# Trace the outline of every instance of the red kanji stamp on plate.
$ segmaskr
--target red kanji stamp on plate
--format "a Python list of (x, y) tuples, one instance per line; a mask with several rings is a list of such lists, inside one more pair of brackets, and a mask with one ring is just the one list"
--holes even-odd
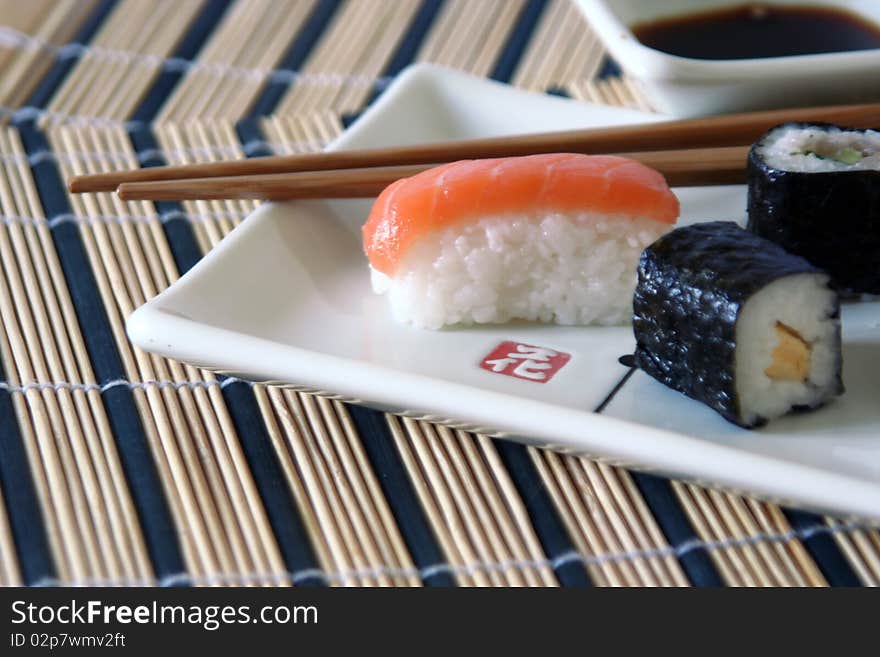
[(540, 383), (547, 383), (571, 358), (570, 354), (546, 348), (509, 341), (504, 341), (480, 362), (480, 368), (496, 373)]

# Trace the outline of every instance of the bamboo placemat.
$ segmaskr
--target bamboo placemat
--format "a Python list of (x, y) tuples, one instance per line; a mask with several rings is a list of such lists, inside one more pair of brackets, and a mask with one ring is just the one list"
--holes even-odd
[(72, 173), (317, 150), (338, 134), (409, 63), (428, 60), (538, 91), (649, 110), (637, 87), (622, 76), (570, 0), (33, 0), (0, 0), (0, 262), (0, 584), (460, 586), (876, 585), (880, 580), (880, 534), (876, 529), (557, 453), (517, 445), (271, 386), (254, 385), (144, 353), (127, 342), (123, 321), (136, 307), (172, 283), (256, 207), (251, 202), (123, 203), (109, 193), (70, 197), (61, 182)]

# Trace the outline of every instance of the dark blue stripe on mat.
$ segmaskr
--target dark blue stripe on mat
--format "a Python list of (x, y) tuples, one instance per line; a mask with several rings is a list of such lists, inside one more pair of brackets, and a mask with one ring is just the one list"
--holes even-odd
[[(699, 539), (684, 512), (668, 480), (647, 473), (631, 472), (633, 478), (651, 512), (664, 534), (669, 544), (674, 547)], [(723, 586), (723, 582), (704, 548), (689, 550), (681, 555), (676, 555), (686, 574), (693, 585), (701, 587), (712, 587)]]
[[(395, 77), (404, 68), (413, 62), (424, 39), (446, 0), (423, 0), (423, 4), (417, 12), (398, 48), (392, 56), (381, 77), (386, 79)], [(348, 128), (360, 115), (360, 114), (378, 98), (384, 90), (384, 86), (376, 86), (371, 93), (363, 107), (357, 111), (346, 114), (340, 117), (344, 128)]]
[[(36, 490), (30, 474), (30, 470), (10, 392), (0, 389), (0, 482), (22, 577), (26, 584), (32, 584), (40, 580), (54, 578), (56, 573), (49, 547)], [(2, 362), (0, 362), (0, 380), (6, 380)]]
[(571, 98), (571, 94), (566, 90), (560, 87), (554, 86), (546, 90), (547, 95), (552, 95), (564, 98)]
[(502, 82), (508, 82), (513, 75), (520, 60), (524, 54), (529, 41), (548, 0), (530, 0), (521, 13), (513, 29), (490, 77), (495, 80)]
[[(420, 570), (447, 561), (436, 540), (410, 481), (403, 463), (395, 447), (394, 440), (382, 412), (360, 406), (346, 405), (371, 465), (379, 480), (380, 485), (412, 558)], [(423, 579), (426, 586), (456, 586), (453, 578), (448, 572), (438, 572)]]
[(122, 387), (114, 387), (101, 394), (116, 443), (123, 468), (140, 521), (154, 570), (158, 578), (184, 572), (186, 568), (171, 515), (164, 496), (161, 483), (141, 422), (131, 391)]
[(383, 76), (393, 77), (414, 60), (423, 41), (446, 0), (423, 0), (422, 4), (412, 21), (407, 31), (383, 72)]
[(260, 127), (258, 118), (252, 118), (239, 121), (236, 126), (236, 130), (240, 141), (245, 147), (248, 157), (260, 157), (273, 155), (273, 153), (268, 145)]
[[(834, 538), (829, 532), (820, 531), (807, 535), (801, 539), (805, 547), (828, 581), (831, 586), (859, 586), (861, 583), (857, 575), (836, 543)], [(795, 532), (802, 532), (825, 526), (823, 519), (819, 516), (812, 513), (797, 510), (783, 509), (785, 515)]]
[(603, 80), (612, 77), (621, 77), (622, 72), (619, 66), (611, 57), (606, 55), (600, 68), (596, 76), (597, 79)]
[[(79, 61), (78, 57), (56, 61), (27, 101), (27, 106), (44, 108), (47, 104), (56, 90), (73, 67)], [(86, 45), (92, 38), (104, 20), (114, 8), (117, 0), (101, 0), (90, 16), (85, 21), (76, 35), (73, 42)]]
[[(123, 387), (114, 387), (103, 394), (104, 403), (117, 445), (121, 461), (155, 571), (159, 577), (182, 572), (184, 565), (171, 516), (131, 391)], [(125, 373), (87, 255), (75, 224), (63, 221), (52, 230), (53, 241), (64, 273), (90, 359), (98, 381), (109, 381), (126, 377)], [(71, 212), (64, 186), (54, 162), (44, 160), (32, 168), (34, 178), (47, 217)], [(41, 131), (23, 125), (20, 131), (26, 150), (32, 152), (50, 149)]]
[[(92, 270), (80, 237), (78, 228), (74, 222), (61, 222), (52, 229), (54, 243), (77, 314), (92, 365), (99, 381), (106, 381), (126, 377)], [(61, 176), (54, 162), (46, 159), (32, 167), (32, 172), (46, 216), (51, 217), (72, 212)], [(19, 130), (24, 145), (28, 153), (51, 150), (43, 133), (31, 126), (22, 126)]]
[(180, 203), (168, 201), (154, 203), (159, 214), (172, 213), (180, 213), (177, 217), (163, 222), (163, 229), (178, 270), (181, 275), (185, 273), (201, 259), (202, 254), (195, 237), (191, 221), (186, 216)]
[[(577, 549), (568, 534), (544, 485), (526, 448), (522, 445), (505, 440), (492, 441), (510, 477), (519, 492), (546, 555), (551, 559), (557, 556), (576, 552)], [(562, 564), (554, 570), (561, 586), (584, 587), (593, 586), (583, 562), (571, 561)]]
[[(221, 20), (232, 0), (207, 0), (205, 5), (193, 21), (190, 27), (171, 56), (173, 58), (193, 60), (204, 43)], [(162, 104), (168, 97), (185, 73), (180, 71), (168, 71), (162, 70), (137, 110), (131, 118), (135, 121), (151, 121), (157, 114)]]
[[(261, 497), (287, 569), (290, 573), (320, 568), (306, 530), (302, 523), (273, 446), (264, 424), (260, 410), (250, 386), (243, 382), (235, 382), (223, 388), (223, 394), (246, 458)], [(322, 586), (325, 582), (316, 576), (295, 583), (299, 586)]]
[[(572, 553), (576, 550), (536, 469), (525, 446), (504, 440), (495, 440), (494, 444), (507, 470), (520, 494), (545, 553), (552, 559), (556, 556)], [(577, 561), (562, 563), (554, 571), (561, 585), (568, 587), (587, 587), (592, 585), (584, 564)]]
[[(340, 116), (340, 120), (344, 129), (348, 129), (361, 115), (365, 108), (356, 112), (347, 113)], [(368, 101), (368, 105), (372, 103), (378, 95), (378, 92)]]
[[(169, 213), (180, 214), (179, 218), (163, 221), (163, 229), (180, 275), (187, 272), (202, 256), (193, 231), (192, 225), (184, 214), (183, 206), (177, 202), (166, 201), (155, 203), (156, 210), (161, 216)], [(136, 151), (159, 150), (159, 145), (149, 127), (142, 125), (128, 134)], [(165, 161), (158, 157), (147, 164), (141, 163), (144, 168), (166, 165)]]
[[(289, 70), (298, 71), (301, 67), (332, 19), (341, 4), (340, 0), (321, 0), (312, 12), (291, 44), (287, 52), (282, 59), (279, 68)], [(270, 81), (260, 96), (255, 102), (247, 114), (250, 118), (270, 115), (274, 110), (283, 95), (290, 86), (285, 82), (276, 82)]]

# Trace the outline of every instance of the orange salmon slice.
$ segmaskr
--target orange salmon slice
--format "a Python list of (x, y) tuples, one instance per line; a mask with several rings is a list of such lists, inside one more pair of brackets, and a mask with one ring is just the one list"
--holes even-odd
[(641, 217), (668, 224), (674, 224), (679, 214), (679, 202), (660, 173), (636, 161), (614, 156), (557, 153), (517, 157), (461, 161), (439, 166), (391, 184), (378, 197), (363, 228), (364, 250), (373, 268), (393, 277), (399, 263), (413, 244), (424, 235), (461, 223), (505, 215), (537, 217), (553, 213), (573, 214), (588, 212), (605, 214), (622, 218)]

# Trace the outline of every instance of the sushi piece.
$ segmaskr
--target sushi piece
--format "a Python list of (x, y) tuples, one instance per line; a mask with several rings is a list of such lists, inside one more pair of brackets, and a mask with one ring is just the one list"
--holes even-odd
[(657, 240), (641, 255), (634, 301), (635, 365), (662, 383), (708, 405), (731, 422), (750, 429), (795, 409), (816, 408), (844, 391), (841, 379), (841, 345), (838, 294), (830, 287), (828, 275), (801, 258), (731, 222), (711, 222), (678, 228)]
[(790, 252), (803, 256), (813, 264), (827, 271), (841, 291), (880, 294), (880, 141), (880, 131), (845, 129), (831, 125), (790, 123), (772, 129), (752, 147), (748, 161), (748, 229), (777, 243)]
[(452, 324), (501, 323), (515, 318), (563, 324), (617, 324), (629, 321), (637, 260), (642, 250), (675, 223), (680, 204), (659, 173), (635, 161), (619, 157), (572, 154), (546, 154), (521, 157), (463, 161), (439, 166), (392, 184), (380, 194), (363, 229), (364, 248), (370, 264), (374, 292), (388, 294), (394, 317), (400, 322), (433, 329)]

